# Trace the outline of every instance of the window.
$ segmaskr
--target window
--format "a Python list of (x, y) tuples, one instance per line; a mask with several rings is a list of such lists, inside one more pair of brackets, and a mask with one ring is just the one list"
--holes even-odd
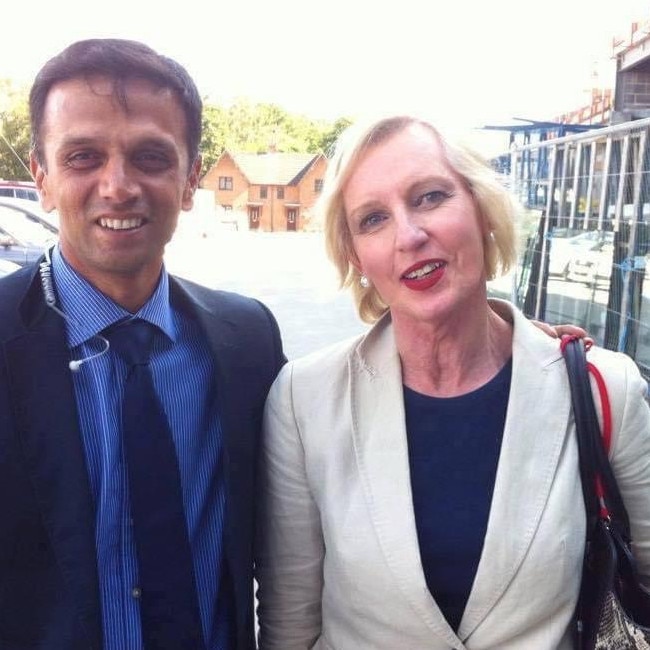
[(323, 187), (323, 179), (315, 179), (314, 184), (314, 191), (317, 192), (321, 192)]
[(38, 201), (39, 197), (36, 190), (19, 188), (6, 188), (2, 187), (0, 190), (0, 196), (4, 197), (17, 198), (27, 200)]
[(219, 176), (219, 190), (232, 190), (233, 188), (233, 181), (232, 177), (223, 176)]
[(265, 199), (267, 198), (268, 190), (267, 186), (261, 186), (260, 189), (260, 197), (261, 199)]
[(226, 204), (225, 204), (222, 206), (224, 211), (232, 211), (232, 205)]
[(278, 187), (277, 190), (277, 198), (280, 199), (284, 199), (284, 187)]

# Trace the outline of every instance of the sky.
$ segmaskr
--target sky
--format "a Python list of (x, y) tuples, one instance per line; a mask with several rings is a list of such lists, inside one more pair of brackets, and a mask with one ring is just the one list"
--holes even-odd
[(614, 74), (611, 43), (614, 36), (629, 37), (631, 22), (650, 20), (650, 1), (624, 0), (602, 3), (591, 0), (494, 0), (490, 2), (461, 0), (383, 0), (238, 0), (155, 2), (148, 0), (110, 0), (102, 3), (74, 0), (35, 0), (15, 10), (15, 21), (5, 21), (0, 46), (0, 77), (28, 84), (44, 62), (74, 40), (93, 37), (120, 37), (141, 40), (183, 64), (194, 78), (202, 95), (211, 103), (228, 104), (239, 98), (275, 103), (292, 112), (330, 120), (343, 116), (356, 117), (381, 111), (416, 110), (462, 132), (475, 134), (477, 126), (511, 123), (513, 118), (550, 119), (588, 103), (591, 86), (613, 86)]

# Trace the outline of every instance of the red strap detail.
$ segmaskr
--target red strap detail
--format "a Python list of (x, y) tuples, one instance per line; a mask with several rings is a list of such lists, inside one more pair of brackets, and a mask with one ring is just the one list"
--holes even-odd
[(560, 340), (560, 344), (561, 352), (564, 353), (564, 350), (567, 344), (571, 341), (576, 339), (577, 337), (573, 335), (563, 335)]
[[(608, 455), (611, 446), (612, 426), (612, 418), (611, 405), (603, 376), (600, 372), (591, 362), (587, 362), (587, 369), (595, 379), (599, 393), (602, 412), (602, 440), (605, 451)], [(610, 515), (605, 502), (605, 493), (600, 476), (596, 474), (595, 481), (595, 491), (600, 503), (600, 516), (604, 519), (609, 519)], [(574, 335), (564, 335), (561, 339), (561, 350), (563, 351), (569, 341), (580, 338)], [(585, 344), (585, 350), (588, 351), (592, 345), (590, 341)]]
[[(591, 362), (587, 362), (587, 368), (596, 381), (600, 397), (603, 423), (602, 430), (602, 440), (605, 451), (608, 455), (611, 444), (612, 425), (611, 406), (609, 399), (605, 382), (600, 372)], [(596, 493), (599, 499), (600, 505), (600, 516), (604, 519), (609, 519), (610, 515), (605, 502), (605, 492), (602, 483), (601, 478), (598, 474), (596, 477)]]
[[(574, 340), (579, 340), (583, 337), (576, 335), (570, 335), (566, 334), (561, 336), (560, 342), (560, 346), (562, 354), (565, 348), (568, 343)], [(585, 351), (589, 351), (592, 346), (592, 341), (585, 341)]]
[(600, 507), (599, 514), (602, 519), (610, 519), (610, 514), (606, 504), (605, 497), (605, 492), (602, 483), (600, 475), (596, 475), (595, 480), (595, 491), (598, 498)]
[(599, 370), (589, 361), (587, 365), (589, 371), (596, 381), (599, 392), (601, 402), (603, 426), (602, 433), (603, 443), (606, 453), (609, 453), (611, 445), (612, 427), (612, 419), (611, 406), (605, 382)]

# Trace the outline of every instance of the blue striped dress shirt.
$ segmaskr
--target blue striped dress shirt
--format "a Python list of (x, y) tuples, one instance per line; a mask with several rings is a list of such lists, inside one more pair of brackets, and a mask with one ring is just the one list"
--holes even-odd
[[(216, 402), (217, 389), (211, 352), (198, 324), (172, 307), (169, 298), (169, 277), (164, 269), (154, 294), (135, 315), (131, 314), (96, 289), (70, 267), (56, 246), (52, 256), (52, 270), (60, 307), (66, 315), (67, 338), (72, 358), (83, 359), (100, 352), (107, 346), (95, 335), (117, 321), (134, 316), (148, 320), (162, 331), (154, 343), (150, 365), (155, 385), (169, 421), (178, 455), (183, 496), (193, 557), (204, 636), (208, 650), (225, 650), (226, 613), (217, 611), (217, 597), (221, 573), (225, 495), (222, 468), (222, 435)], [(105, 650), (142, 650), (138, 601), (138, 574), (134, 539), (130, 521), (129, 495), (121, 437), (120, 410), (126, 367), (118, 355), (109, 350), (84, 364), (73, 376), (80, 427), (84, 445), (90, 484), (96, 508), (96, 546)]]

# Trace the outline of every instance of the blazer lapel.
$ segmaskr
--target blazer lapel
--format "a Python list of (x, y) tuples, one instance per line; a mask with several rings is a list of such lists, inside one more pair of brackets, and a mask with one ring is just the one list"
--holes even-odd
[(16, 429), (23, 446), (27, 470), (30, 474), (54, 552), (68, 587), (78, 605), (79, 616), (87, 630), (93, 647), (101, 646), (101, 629), (98, 580), (95, 547), (95, 514), (86, 467), (85, 455), (78, 425), (74, 391), (68, 366), (69, 358), (62, 318), (41, 304), (38, 317), (30, 329), (5, 344), (8, 375), (15, 408)]
[(364, 340), (351, 364), (353, 434), (356, 452), (367, 503), (385, 559), (403, 596), (434, 633), (454, 648), (463, 648), (429, 593), (422, 569), (413, 506), (402, 390), (401, 367), (389, 320), (386, 316)]
[(545, 337), (519, 313), (515, 312), (512, 379), (505, 428), (487, 530), (482, 553), (474, 583), (459, 630), (459, 636), (465, 640), (484, 619), (508, 587), (525, 557), (534, 536), (547, 500), (566, 435), (570, 406), (569, 399), (558, 398), (559, 387), (564, 385), (563, 378), (566, 374), (561, 359), (558, 341)]

